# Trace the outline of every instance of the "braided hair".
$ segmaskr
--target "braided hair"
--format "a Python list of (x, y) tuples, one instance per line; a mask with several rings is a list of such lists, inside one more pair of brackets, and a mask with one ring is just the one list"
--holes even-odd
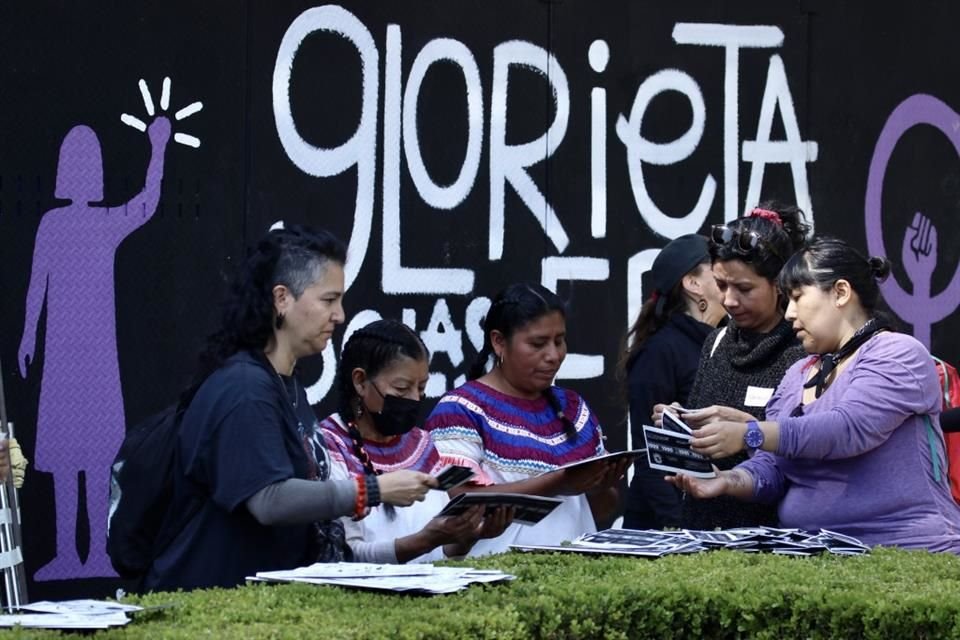
[(362, 464), (367, 475), (377, 475), (370, 459), (363, 446), (363, 438), (355, 424), (359, 416), (357, 412), (359, 397), (353, 384), (352, 373), (355, 368), (362, 368), (370, 379), (404, 356), (417, 360), (429, 360), (429, 350), (416, 332), (397, 320), (383, 319), (369, 324), (355, 331), (346, 342), (341, 354), (336, 385), (339, 391), (339, 413), (348, 428), (355, 454)]
[(346, 259), (346, 248), (342, 241), (326, 231), (299, 225), (290, 225), (285, 228), (270, 230), (248, 254), (233, 282), (223, 303), (220, 327), (207, 338), (205, 347), (199, 358), (198, 368), (192, 384), (181, 397), (181, 404), (185, 407), (206, 378), (223, 364), (229, 357), (242, 350), (264, 350), (272, 336), (275, 327), (279, 328), (280, 319), (275, 317), (273, 288), (278, 285), (285, 285), (296, 299), (304, 290), (321, 278), (328, 265), (332, 263), (343, 266)]
[[(566, 318), (566, 305), (558, 295), (537, 283), (515, 283), (502, 290), (494, 299), (483, 321), (484, 343), (468, 372), (467, 379), (474, 380), (486, 374), (489, 361), (494, 353), (491, 336), (493, 331), (498, 331), (509, 341), (514, 332), (550, 313), (557, 312)], [(542, 394), (557, 418), (562, 422), (568, 441), (576, 440), (577, 432), (574, 424), (566, 415), (551, 387), (547, 387)]]

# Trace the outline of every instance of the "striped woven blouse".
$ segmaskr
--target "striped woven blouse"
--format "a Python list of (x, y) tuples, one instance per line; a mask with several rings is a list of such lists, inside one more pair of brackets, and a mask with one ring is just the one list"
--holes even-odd
[[(471, 467), (477, 474), (472, 482), (482, 485), (500, 484), (523, 480), (554, 470), (559, 466), (605, 453), (601, 427), (584, 400), (575, 392), (553, 386), (547, 391), (555, 395), (564, 414), (575, 426), (577, 437), (573, 442), (568, 440), (563, 423), (545, 398), (529, 400), (504, 394), (478, 381), (470, 381), (443, 396), (428, 418), (425, 427), (431, 434), (444, 463)], [(564, 503), (536, 526), (511, 525), (503, 535), (494, 540), (480, 540), (471, 555), (504, 551), (512, 544), (555, 544), (595, 530), (592, 514), (585, 495), (563, 497)]]

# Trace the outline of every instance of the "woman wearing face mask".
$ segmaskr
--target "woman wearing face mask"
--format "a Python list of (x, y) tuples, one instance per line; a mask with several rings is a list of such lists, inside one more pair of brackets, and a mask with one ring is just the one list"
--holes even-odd
[[(725, 316), (721, 296), (712, 273), (708, 239), (695, 233), (675, 238), (661, 250), (651, 267), (653, 290), (625, 340), (629, 345), (625, 350), (620, 365), (620, 375), (627, 380), (633, 448), (642, 447), (644, 442), (642, 426), (649, 423), (655, 403), (675, 401), (686, 405), (696, 373), (704, 340)], [(663, 472), (650, 469), (644, 457), (635, 463), (633, 477), (627, 497), (623, 526), (632, 529), (657, 529), (680, 526), (681, 505), (680, 494), (673, 486), (663, 482)]]
[(823, 238), (790, 259), (779, 279), (790, 300), (786, 315), (810, 356), (791, 367), (768, 405), (765, 421), (717, 421), (694, 431), (693, 449), (711, 457), (726, 458), (746, 450), (755, 453), (749, 460), (706, 481), (678, 475), (673, 481), (697, 499), (722, 495), (778, 505), (781, 525), (809, 530), (828, 529), (860, 538), (864, 543), (960, 553), (960, 510), (953, 500), (946, 474), (944, 443), (939, 424), (942, 389), (927, 349), (912, 337), (892, 331), (876, 310), (879, 298), (878, 281), (888, 276), (890, 265), (884, 258), (867, 259), (841, 240)]
[[(601, 426), (582, 398), (576, 392), (551, 385), (566, 355), (565, 305), (556, 294), (537, 284), (514, 284), (496, 295), (483, 323), (484, 345), (468, 375), (471, 380), (443, 396), (426, 422), (444, 462), (470, 467), (476, 474), (472, 482), (458, 490), (504, 492), (563, 497), (563, 503), (535, 526), (511, 525), (503, 535), (491, 540), (480, 540), (471, 554), (494, 553), (507, 550), (511, 544), (556, 544), (596, 530), (596, 522), (606, 523), (615, 518), (618, 498), (616, 485), (628, 463), (601, 461), (572, 469), (556, 470), (558, 466), (604, 454)], [(492, 369), (485, 370), (492, 354), (494, 362)]]
[[(764, 408), (789, 366), (802, 357), (804, 353), (783, 313), (786, 303), (777, 284), (778, 274), (787, 260), (805, 244), (808, 229), (798, 208), (767, 203), (732, 223), (713, 226), (711, 233), (711, 253), (714, 275), (729, 317), (727, 326), (711, 334), (705, 341), (696, 377), (686, 407), (698, 411), (681, 415), (691, 428), (719, 420), (764, 418)], [(776, 511), (765, 505), (746, 504), (727, 498), (714, 500), (683, 500), (681, 523), (684, 528), (707, 529), (776, 524)], [(714, 460), (719, 469), (729, 469), (746, 457), (743, 453), (727, 459)], [(659, 425), (664, 405), (655, 406), (653, 418)]]
[[(340, 411), (326, 418), (320, 425), (331, 454), (332, 478), (348, 478), (360, 473), (375, 477), (382, 473), (405, 469), (435, 476), (444, 466), (429, 434), (416, 426), (427, 381), (429, 356), (426, 346), (415, 332), (399, 321), (378, 320), (354, 332), (347, 342), (341, 355), (338, 377)], [(513, 517), (502, 509), (485, 518), (482, 506), (474, 507), (460, 516), (436, 517), (449, 501), (448, 493), (438, 490), (429, 492), (422, 501), (406, 508), (394, 508), (389, 505), (375, 506), (363, 520), (343, 518), (347, 541), (357, 561), (382, 563), (427, 562), (465, 555), (478, 539), (500, 535)]]
[(150, 591), (235, 586), (259, 571), (291, 569), (319, 561), (338, 561), (351, 558), (342, 527), (336, 519), (349, 513), (362, 517), (367, 509), (380, 503), (408, 505), (422, 498), (436, 482), (425, 473), (403, 470), (370, 479), (362, 474), (331, 481), (329, 460), (312, 409), (294, 370), (298, 359), (321, 352), (344, 317), (343, 307), (345, 245), (328, 233), (296, 226), (270, 231), (247, 257), (226, 299), (220, 329), (209, 338), (195, 382), (181, 400), (184, 410), (178, 437), (171, 512), (186, 522), (164, 523), (174, 535), (150, 566), (143, 586)]

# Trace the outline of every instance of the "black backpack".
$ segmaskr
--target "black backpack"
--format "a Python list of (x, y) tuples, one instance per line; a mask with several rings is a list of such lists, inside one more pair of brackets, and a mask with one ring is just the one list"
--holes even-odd
[(173, 479), (177, 453), (177, 442), (184, 409), (175, 404), (137, 424), (127, 432), (111, 467), (110, 498), (106, 547), (114, 568), (123, 578), (143, 578), (155, 558), (159, 555), (199, 509), (200, 500), (193, 500), (189, 508), (178, 514), (170, 513), (173, 496)]

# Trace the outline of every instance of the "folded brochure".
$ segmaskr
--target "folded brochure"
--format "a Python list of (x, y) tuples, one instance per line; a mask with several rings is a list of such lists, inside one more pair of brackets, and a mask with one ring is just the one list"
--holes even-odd
[(557, 467), (554, 471), (559, 470), (569, 469), (592, 464), (596, 462), (605, 460), (610, 461), (618, 461), (622, 459), (628, 459), (632, 460), (640, 457), (644, 455), (646, 449), (635, 449), (626, 451), (612, 452), (589, 458), (568, 463)]
[(486, 514), (499, 507), (515, 507), (514, 522), (522, 524), (532, 525), (537, 523), (545, 517), (561, 504), (562, 499), (558, 498), (511, 493), (470, 492), (462, 493), (451, 500), (437, 516), (452, 516), (461, 514), (471, 507), (477, 505), (484, 505)]

